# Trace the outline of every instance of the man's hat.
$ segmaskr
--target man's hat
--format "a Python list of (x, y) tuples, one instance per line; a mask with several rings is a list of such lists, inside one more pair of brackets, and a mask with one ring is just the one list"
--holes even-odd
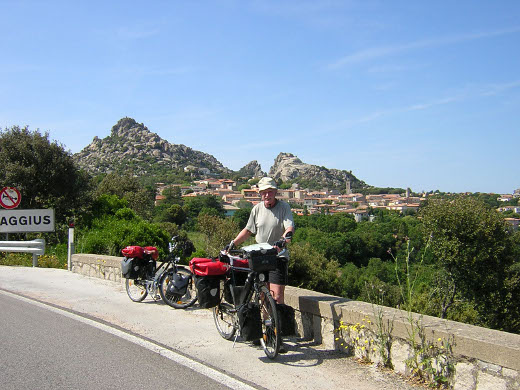
[(277, 186), (275, 180), (269, 177), (263, 177), (258, 183), (259, 191), (263, 191), (269, 189), (277, 189)]

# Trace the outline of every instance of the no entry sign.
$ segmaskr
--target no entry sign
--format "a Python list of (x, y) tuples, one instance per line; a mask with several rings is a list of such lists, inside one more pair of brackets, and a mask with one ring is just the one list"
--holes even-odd
[(21, 199), (21, 195), (19, 191), (13, 187), (4, 187), (0, 192), (0, 206), (6, 209), (13, 209), (19, 206)]

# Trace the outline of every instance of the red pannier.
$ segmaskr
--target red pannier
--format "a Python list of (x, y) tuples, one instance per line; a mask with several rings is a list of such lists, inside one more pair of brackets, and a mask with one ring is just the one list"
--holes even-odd
[(245, 268), (249, 268), (249, 263), (247, 259), (243, 259), (239, 258), (241, 259), (234, 259), (233, 261), (233, 265), (234, 267)]
[(137, 258), (142, 259), (144, 256), (144, 250), (145, 249), (140, 246), (128, 246), (121, 250), (124, 257), (131, 258)]
[(157, 248), (152, 246), (143, 247), (139, 246), (127, 246), (121, 251), (124, 257), (130, 258), (134, 258), (143, 259), (145, 254), (151, 256), (153, 260), (157, 259), (159, 255)]
[(190, 262), (190, 268), (193, 274), (197, 276), (220, 276), (225, 275), (228, 271), (229, 265), (220, 261), (207, 258), (193, 258)]
[(155, 261), (159, 257), (159, 253), (157, 248), (152, 246), (147, 246), (145, 247), (144, 248), (144, 253), (150, 255)]

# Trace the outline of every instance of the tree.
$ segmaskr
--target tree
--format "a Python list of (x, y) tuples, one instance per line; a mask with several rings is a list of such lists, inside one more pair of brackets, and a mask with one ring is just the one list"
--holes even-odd
[(511, 305), (518, 307), (519, 297), (512, 297), (506, 287), (510, 283), (517, 285), (515, 281), (509, 280), (507, 275), (517, 277), (511, 270), (514, 263), (512, 237), (508, 232), (502, 217), (494, 210), (475, 198), (460, 196), (448, 201), (432, 201), (422, 210), (423, 223), (427, 234), (431, 234), (431, 247), (433, 252), (453, 287), (464, 298), (475, 303), (482, 323), (497, 329), (511, 330), (514, 321), (511, 317)]
[(224, 248), (225, 245), (230, 243), (233, 238), (238, 234), (239, 228), (237, 222), (229, 218), (221, 218), (218, 216), (202, 213), (198, 218), (198, 223), (199, 231), (205, 235), (206, 247), (206, 252), (211, 256), (217, 256), (220, 250)]
[(162, 194), (166, 198), (161, 202), (169, 205), (172, 204), (177, 204), (182, 206), (183, 203), (182, 194), (181, 190), (179, 186), (172, 186), (165, 188)]
[(224, 216), (224, 211), (221, 200), (216, 197), (212, 195), (203, 195), (201, 196), (189, 197), (185, 200), (184, 209), (188, 218), (196, 219), (200, 213), (204, 209), (214, 209), (217, 215)]
[(186, 215), (183, 209), (180, 205), (176, 204), (174, 204), (169, 207), (167, 211), (168, 212), (169, 220), (166, 222), (172, 222), (180, 226), (186, 221)]
[(334, 295), (341, 295), (340, 270), (337, 262), (328, 260), (321, 252), (308, 243), (292, 243), (290, 247), (289, 276), (289, 284), (299, 287)]
[(130, 208), (134, 210), (138, 215), (147, 220), (150, 220), (152, 216), (154, 208), (155, 190), (151, 188), (146, 188), (142, 186), (136, 178), (129, 175), (120, 175), (116, 173), (112, 173), (103, 177), (95, 192), (95, 196), (98, 197), (104, 194), (115, 195), (122, 199), (126, 199)]
[(71, 155), (56, 141), (50, 143), (48, 133), (42, 134), (37, 130), (33, 132), (26, 127), (14, 126), (0, 131), (0, 182), (4, 185), (18, 188), (22, 195), (20, 209), (33, 209), (54, 208), (56, 224), (66, 224), (69, 219), (82, 212), (90, 201), (89, 179), (86, 173), (80, 171), (74, 163)]

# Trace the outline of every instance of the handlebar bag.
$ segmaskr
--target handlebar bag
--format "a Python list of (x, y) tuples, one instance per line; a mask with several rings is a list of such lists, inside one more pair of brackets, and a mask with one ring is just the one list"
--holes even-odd
[(220, 282), (223, 278), (219, 276), (194, 276), (195, 280), (195, 286), (197, 290), (197, 296), (200, 308), (211, 308), (217, 306), (219, 303), (221, 298), (220, 295)]
[(192, 273), (198, 276), (223, 276), (228, 272), (229, 266), (226, 264), (217, 260), (210, 259), (206, 258), (193, 258), (189, 264)]
[(140, 259), (144, 257), (144, 248), (140, 246), (128, 246), (121, 250), (121, 251), (124, 257), (131, 258), (140, 258)]
[(241, 331), (241, 337), (246, 341), (250, 341), (257, 340), (262, 338), (262, 323), (259, 305), (253, 302), (249, 302), (248, 304), (244, 304), (238, 311), (238, 318)]
[(276, 270), (278, 262), (277, 256), (278, 252), (274, 247), (270, 249), (263, 249), (253, 250), (245, 252), (245, 256), (249, 263), (250, 269), (256, 272), (266, 272)]

